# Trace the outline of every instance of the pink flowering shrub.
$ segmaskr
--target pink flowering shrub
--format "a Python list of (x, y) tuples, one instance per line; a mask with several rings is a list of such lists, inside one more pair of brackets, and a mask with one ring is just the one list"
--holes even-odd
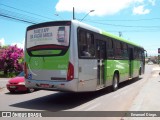
[(13, 73), (18, 73), (22, 71), (23, 69), (23, 64), (24, 56), (23, 49), (18, 48), (15, 44), (15, 46), (8, 46), (0, 49), (0, 70), (5, 72), (4, 73), (4, 74)]

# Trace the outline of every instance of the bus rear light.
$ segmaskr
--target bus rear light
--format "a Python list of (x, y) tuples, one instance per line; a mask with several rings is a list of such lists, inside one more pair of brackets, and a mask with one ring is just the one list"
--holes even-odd
[(28, 76), (28, 69), (26, 61), (24, 64), (24, 76), (27, 80)]
[(68, 67), (67, 80), (69, 81), (74, 79), (74, 68), (73, 64), (69, 62)]

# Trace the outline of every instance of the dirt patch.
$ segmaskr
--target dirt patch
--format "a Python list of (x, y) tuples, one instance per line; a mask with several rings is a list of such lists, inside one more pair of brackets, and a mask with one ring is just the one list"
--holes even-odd
[(4, 90), (3, 89), (6, 87), (0, 87), (0, 92)]

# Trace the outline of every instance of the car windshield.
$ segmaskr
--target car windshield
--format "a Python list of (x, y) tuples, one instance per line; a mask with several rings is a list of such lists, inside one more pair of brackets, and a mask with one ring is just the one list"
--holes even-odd
[(21, 72), (18, 76), (24, 76), (24, 72), (25, 71)]

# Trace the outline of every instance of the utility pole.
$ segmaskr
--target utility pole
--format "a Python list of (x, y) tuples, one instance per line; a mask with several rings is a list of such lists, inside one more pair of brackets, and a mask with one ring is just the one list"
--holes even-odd
[(75, 11), (73, 6), (73, 20), (75, 20)]
[[(160, 48), (158, 48), (158, 63), (160, 66)], [(160, 74), (160, 73), (159, 72), (159, 74)]]

